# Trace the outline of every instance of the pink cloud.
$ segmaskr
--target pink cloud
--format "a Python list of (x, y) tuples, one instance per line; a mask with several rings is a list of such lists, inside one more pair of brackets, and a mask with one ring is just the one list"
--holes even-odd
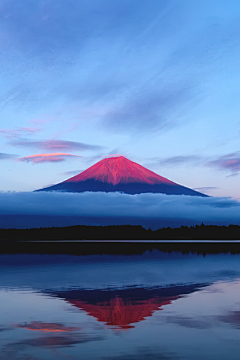
[(29, 133), (34, 133), (40, 131), (40, 129), (35, 127), (22, 127), (21, 130)]
[(217, 168), (225, 170), (229, 170), (235, 173), (240, 171), (240, 152), (235, 152), (221, 157), (215, 160), (208, 163), (208, 165), (217, 167)]
[(19, 161), (23, 161), (35, 163), (52, 162), (57, 162), (64, 161), (67, 159), (65, 158), (74, 157), (80, 157), (79, 155), (75, 155), (66, 153), (46, 153), (42, 154), (37, 154), (19, 158)]

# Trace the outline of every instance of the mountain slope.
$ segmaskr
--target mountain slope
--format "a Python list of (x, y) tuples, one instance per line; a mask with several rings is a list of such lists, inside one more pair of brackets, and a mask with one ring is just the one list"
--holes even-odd
[(159, 193), (180, 195), (207, 196), (198, 192), (173, 182), (120, 155), (119, 157), (112, 157), (103, 159), (81, 173), (58, 184), (45, 188), (36, 191), (58, 191), (77, 192), (94, 191), (113, 192), (117, 191), (129, 194), (150, 193)]

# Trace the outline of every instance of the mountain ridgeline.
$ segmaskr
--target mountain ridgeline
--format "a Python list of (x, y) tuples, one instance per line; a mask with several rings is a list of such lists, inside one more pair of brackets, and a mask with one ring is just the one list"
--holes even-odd
[(206, 195), (171, 181), (122, 156), (117, 157), (112, 157), (103, 159), (81, 173), (62, 182), (55, 185), (37, 190), (35, 191), (51, 191), (74, 192), (84, 192), (88, 191), (95, 192), (120, 192), (133, 195), (143, 193), (161, 193), (169, 195), (185, 195), (206, 197)]

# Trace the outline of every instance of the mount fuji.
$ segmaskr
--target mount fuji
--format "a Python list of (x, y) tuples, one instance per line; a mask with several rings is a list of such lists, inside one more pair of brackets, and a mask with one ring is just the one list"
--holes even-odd
[(143, 193), (161, 193), (171, 195), (186, 195), (208, 197), (206, 195), (171, 181), (122, 156), (114, 157), (105, 158), (87, 169), (81, 173), (62, 182), (52, 186), (36, 190), (37, 191), (50, 191), (73, 192), (84, 192), (88, 191), (95, 192), (120, 192), (133, 195)]

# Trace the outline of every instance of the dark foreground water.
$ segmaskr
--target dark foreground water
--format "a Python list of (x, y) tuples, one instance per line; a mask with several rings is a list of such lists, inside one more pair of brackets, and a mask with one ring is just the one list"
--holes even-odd
[(139, 255), (104, 255), (82, 256), (58, 255), (0, 255), (0, 360), (73, 359), (85, 359), (128, 360), (159, 359), (163, 360), (176, 359), (239, 359), (240, 355), (240, 255), (221, 254), (217, 255), (201, 255), (174, 253), (164, 253), (155, 250)]

